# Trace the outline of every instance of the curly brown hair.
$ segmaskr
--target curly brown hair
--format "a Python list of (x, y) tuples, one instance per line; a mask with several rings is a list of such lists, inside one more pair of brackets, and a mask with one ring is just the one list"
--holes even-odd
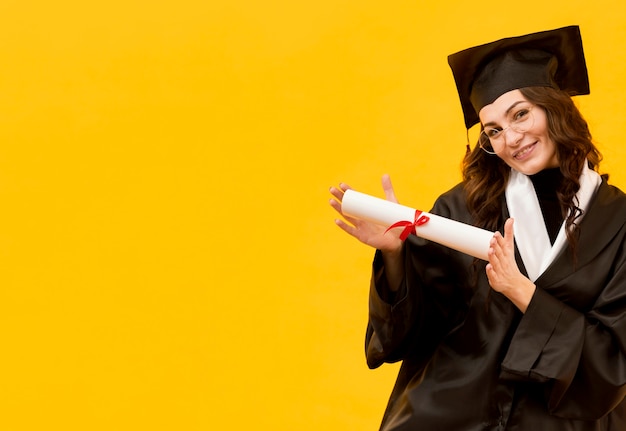
[[(582, 214), (574, 198), (580, 187), (579, 178), (586, 160), (589, 168), (597, 171), (602, 157), (592, 140), (588, 125), (568, 93), (548, 87), (528, 87), (519, 90), (528, 101), (541, 108), (546, 112), (549, 136), (555, 145), (561, 173), (565, 177), (557, 191), (563, 216), (566, 220), (566, 231), (569, 244), (575, 250), (577, 242), (578, 227), (575, 220)], [(504, 223), (502, 209), (504, 193), (511, 169), (498, 157), (484, 152), (477, 144), (464, 158), (462, 167), (464, 186), (467, 193), (467, 204), (477, 226), (494, 231)]]

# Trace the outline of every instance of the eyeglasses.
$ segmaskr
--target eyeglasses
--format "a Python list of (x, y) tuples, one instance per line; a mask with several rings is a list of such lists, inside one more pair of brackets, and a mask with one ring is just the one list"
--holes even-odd
[(486, 152), (490, 154), (496, 154), (504, 149), (505, 145), (505, 138), (506, 132), (510, 129), (518, 133), (525, 133), (533, 127), (534, 123), (534, 117), (532, 111), (533, 106), (520, 106), (510, 113), (507, 119), (509, 125), (505, 128), (486, 126), (481, 132), (478, 142), (481, 148)]

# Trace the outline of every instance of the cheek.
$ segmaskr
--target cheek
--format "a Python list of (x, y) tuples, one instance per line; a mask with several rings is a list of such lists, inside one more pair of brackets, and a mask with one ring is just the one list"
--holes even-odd
[(546, 118), (545, 114), (541, 113), (541, 114), (536, 115), (533, 129), (535, 130), (537, 134), (544, 135), (545, 137), (549, 137), (548, 128), (547, 118)]
[(515, 159), (509, 156), (509, 155), (505, 153), (503, 154), (499, 154), (497, 155), (507, 166), (512, 167), (515, 165)]

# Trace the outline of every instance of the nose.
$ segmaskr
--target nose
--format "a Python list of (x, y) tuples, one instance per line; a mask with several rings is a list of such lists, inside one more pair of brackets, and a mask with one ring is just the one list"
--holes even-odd
[(517, 146), (519, 143), (525, 132), (521, 132), (517, 131), (511, 127), (507, 127), (507, 128), (503, 130), (503, 136), (505, 143), (505, 145), (510, 146)]

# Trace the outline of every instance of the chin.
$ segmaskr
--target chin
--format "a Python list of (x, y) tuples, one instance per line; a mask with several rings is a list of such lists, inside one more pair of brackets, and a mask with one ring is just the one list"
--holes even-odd
[(512, 168), (521, 173), (528, 176), (536, 174), (549, 167), (547, 164), (543, 163), (539, 164), (531, 163), (523, 163), (515, 162), (511, 164)]

